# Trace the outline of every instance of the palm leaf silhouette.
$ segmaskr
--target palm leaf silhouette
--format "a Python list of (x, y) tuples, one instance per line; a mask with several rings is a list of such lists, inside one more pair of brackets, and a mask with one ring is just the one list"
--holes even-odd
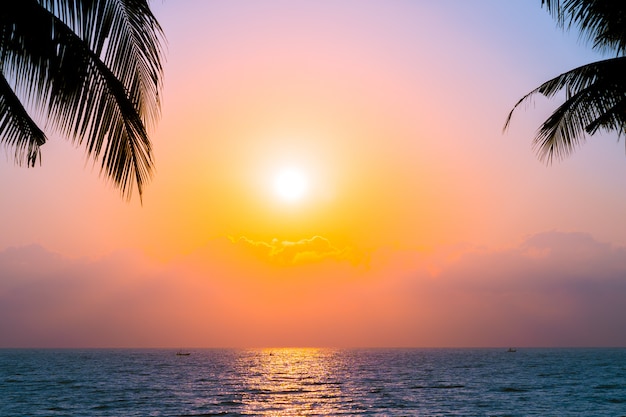
[(40, 159), (41, 147), (48, 138), (26, 109), (32, 108), (47, 122), (45, 126), (59, 131), (86, 150), (88, 157), (100, 161), (101, 172), (129, 199), (135, 186), (140, 196), (153, 171), (152, 149), (147, 130), (159, 118), (162, 67), (161, 60), (162, 31), (145, 0), (22, 0), (7, 2), (0, 14), (0, 141), (15, 150), (16, 163), (32, 166)]
[(510, 125), (512, 115), (519, 106), (537, 94), (551, 98), (564, 91), (565, 100), (540, 127), (532, 144), (542, 160), (551, 162), (554, 157), (561, 158), (568, 156), (578, 146), (584, 142), (587, 135), (592, 135), (601, 130), (617, 132), (619, 139), (626, 131), (626, 57), (623, 56), (626, 51), (626, 3), (609, 0), (543, 0), (542, 2), (557, 20), (560, 26), (567, 29), (576, 26), (580, 29), (582, 37), (591, 42), (594, 49), (616, 52), (616, 57), (584, 65), (566, 72), (544, 83), (521, 98), (508, 115), (504, 129)]

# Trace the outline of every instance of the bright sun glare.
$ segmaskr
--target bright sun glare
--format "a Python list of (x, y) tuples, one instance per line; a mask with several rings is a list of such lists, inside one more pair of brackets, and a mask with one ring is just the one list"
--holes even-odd
[(298, 169), (290, 168), (286, 168), (277, 172), (274, 178), (274, 189), (278, 196), (285, 201), (292, 202), (302, 199), (305, 195), (308, 187), (308, 182), (304, 173)]

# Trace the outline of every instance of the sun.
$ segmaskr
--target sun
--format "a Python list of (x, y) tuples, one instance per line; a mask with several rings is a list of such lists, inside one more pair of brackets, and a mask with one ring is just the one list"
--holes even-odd
[(288, 202), (293, 202), (298, 201), (305, 197), (308, 189), (308, 179), (304, 172), (295, 168), (283, 168), (276, 173), (273, 184), (274, 186), (274, 190), (281, 199)]

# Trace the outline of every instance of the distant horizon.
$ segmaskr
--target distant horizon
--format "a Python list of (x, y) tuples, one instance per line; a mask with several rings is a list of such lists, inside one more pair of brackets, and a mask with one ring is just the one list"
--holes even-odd
[[(324, 346), (277, 346), (263, 347), (259, 346), (223, 347), (218, 346), (208, 347), (153, 347), (149, 346), (139, 347), (133, 347), (113, 346), (107, 347), (85, 346), (70, 346), (62, 347), (46, 346), (38, 347), (34, 346), (28, 347), (9, 347), (0, 347), (0, 350), (166, 350), (176, 352), (180, 351), (193, 353), (194, 351), (207, 350), (318, 350), (457, 350), (481, 349), (490, 350), (502, 350), (506, 353), (513, 353), (526, 349), (626, 349), (626, 346), (438, 346), (346, 346), (342, 347)], [(506, 352), (511, 348), (515, 349), (516, 352)]]

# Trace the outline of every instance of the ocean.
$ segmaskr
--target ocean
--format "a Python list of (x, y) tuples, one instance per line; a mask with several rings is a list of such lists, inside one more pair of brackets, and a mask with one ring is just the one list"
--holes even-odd
[(176, 356), (176, 350), (139, 349), (0, 349), (0, 416), (121, 416), (446, 416), (549, 416), (626, 417), (626, 349), (518, 349), (515, 353), (502, 349), (295, 349), (193, 349), (188, 356)]

